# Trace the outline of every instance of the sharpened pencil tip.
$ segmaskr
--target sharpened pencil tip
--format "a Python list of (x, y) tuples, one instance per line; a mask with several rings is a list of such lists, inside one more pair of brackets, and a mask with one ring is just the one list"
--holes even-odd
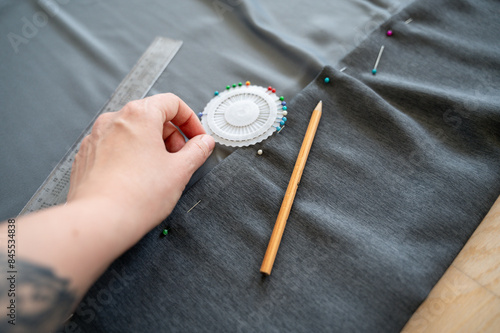
[(317, 110), (321, 112), (322, 112), (322, 102), (321, 99), (315, 108), (315, 110)]

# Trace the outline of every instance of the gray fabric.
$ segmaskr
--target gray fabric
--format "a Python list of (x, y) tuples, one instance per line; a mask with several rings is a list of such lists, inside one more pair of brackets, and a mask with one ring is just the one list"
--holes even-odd
[[(500, 83), (498, 1), (446, 0), (420, 0), (386, 22), (336, 67), (348, 66), (344, 74), (329, 66), (289, 103), (289, 120), (285, 131), (256, 147), (238, 149), (192, 187), (182, 198), (170, 217), (112, 265), (88, 293), (70, 324), (87, 331), (264, 332), (395, 332), (400, 330), (444, 272), (490, 207), (500, 191), (500, 98), (496, 90)], [(258, 272), (311, 112), (319, 100), (323, 100), (324, 112), (288, 222), (271, 277), (263, 278)], [(381, 44), (386, 46), (375, 77), (370, 73)], [(161, 238), (161, 230), (169, 226), (169, 237)], [(395, 31), (390, 39), (384, 35), (389, 26)], [(255, 154), (258, 148), (265, 150), (262, 156)], [(326, 76), (332, 78), (329, 84), (323, 83)], [(411, 16), (413, 23), (402, 23)], [(186, 212), (200, 200), (192, 211)]]
[[(185, 0), (181, 1), (148, 0), (139, 1), (107, 0), (0, 0), (0, 157), (0, 220), (16, 215), (74, 142), (156, 36), (160, 35), (185, 41), (183, 46), (151, 93), (170, 91), (180, 95), (195, 111), (201, 111), (216, 90), (236, 81), (249, 80), (255, 84), (276, 86), (280, 93), (288, 97), (294, 95), (313, 79), (325, 64), (336, 62), (408, 0), (393, 0), (375, 1), (365, 0), (317, 2), (306, 5), (301, 1)], [(224, 150), (219, 149), (214, 156), (225, 155)]]

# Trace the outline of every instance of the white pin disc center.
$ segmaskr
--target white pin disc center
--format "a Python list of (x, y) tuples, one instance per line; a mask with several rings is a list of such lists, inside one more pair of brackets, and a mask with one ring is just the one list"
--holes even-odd
[(226, 122), (234, 126), (241, 127), (249, 125), (253, 123), (259, 116), (259, 109), (257, 105), (251, 101), (238, 101), (229, 106), (227, 110), (224, 115)]

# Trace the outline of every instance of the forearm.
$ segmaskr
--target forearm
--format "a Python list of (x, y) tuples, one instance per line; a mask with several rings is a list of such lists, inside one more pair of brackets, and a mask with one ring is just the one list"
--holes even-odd
[[(119, 210), (110, 203), (102, 199), (92, 199), (84, 201), (77, 201), (19, 218), (17, 235), (18, 255), (21, 259), (53, 269), (55, 274), (71, 281), (71, 289), (75, 290), (78, 297), (82, 296), (93, 283), (114, 260), (142, 237), (148, 230), (133, 229), (134, 224), (129, 221), (123, 210)], [(1, 232), (7, 232), (3, 224)]]
[[(122, 216), (124, 210), (113, 207), (111, 203), (101, 199), (94, 199), (85, 201), (77, 201), (16, 219), (16, 232), (15, 236), (17, 277), (16, 284), (18, 294), (24, 290), (35, 290), (32, 300), (23, 293), (24, 307), (33, 308), (33, 304), (55, 316), (41, 316), (37, 313), (30, 313), (31, 319), (37, 318), (43, 322), (37, 323), (42, 326), (55, 328), (66, 319), (66, 315), (78, 302), (94, 282), (114, 260), (142, 237), (147, 230), (129, 221), (127, 216)], [(44, 295), (53, 302), (44, 303), (41, 307), (36, 299), (38, 290), (43, 290)], [(18, 320), (28, 317), (18, 301)], [(0, 235), (7, 236), (7, 224), (3, 222), (0, 226)], [(44, 281), (53, 287), (47, 289), (43, 284), (37, 285), (38, 281)], [(3, 308), (6, 295), (2, 289), (1, 305)], [(23, 327), (23, 323), (19, 322), (17, 327)], [(46, 295), (47, 290), (53, 295)]]

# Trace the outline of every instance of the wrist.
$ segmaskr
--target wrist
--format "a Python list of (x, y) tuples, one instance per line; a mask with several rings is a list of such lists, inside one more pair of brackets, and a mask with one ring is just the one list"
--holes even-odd
[(71, 210), (71, 214), (79, 214), (80, 218), (74, 221), (76, 228), (81, 230), (85, 229), (92, 233), (95, 241), (101, 243), (106, 244), (111, 251), (113, 260), (139, 241), (148, 231), (137, 217), (134, 207), (127, 207), (117, 201), (106, 196), (92, 196), (86, 198), (78, 199), (67, 203), (66, 208)]
[(71, 288), (75, 288), (80, 298), (87, 289), (104, 271), (111, 263), (139, 240), (145, 231), (139, 229), (136, 223), (132, 223), (126, 212), (117, 208), (114, 201), (101, 197), (94, 196), (71, 200), (65, 205), (54, 207), (35, 213), (19, 217), (19, 232), (17, 238), (19, 249), (23, 259), (51, 269), (58, 275), (71, 281)]

